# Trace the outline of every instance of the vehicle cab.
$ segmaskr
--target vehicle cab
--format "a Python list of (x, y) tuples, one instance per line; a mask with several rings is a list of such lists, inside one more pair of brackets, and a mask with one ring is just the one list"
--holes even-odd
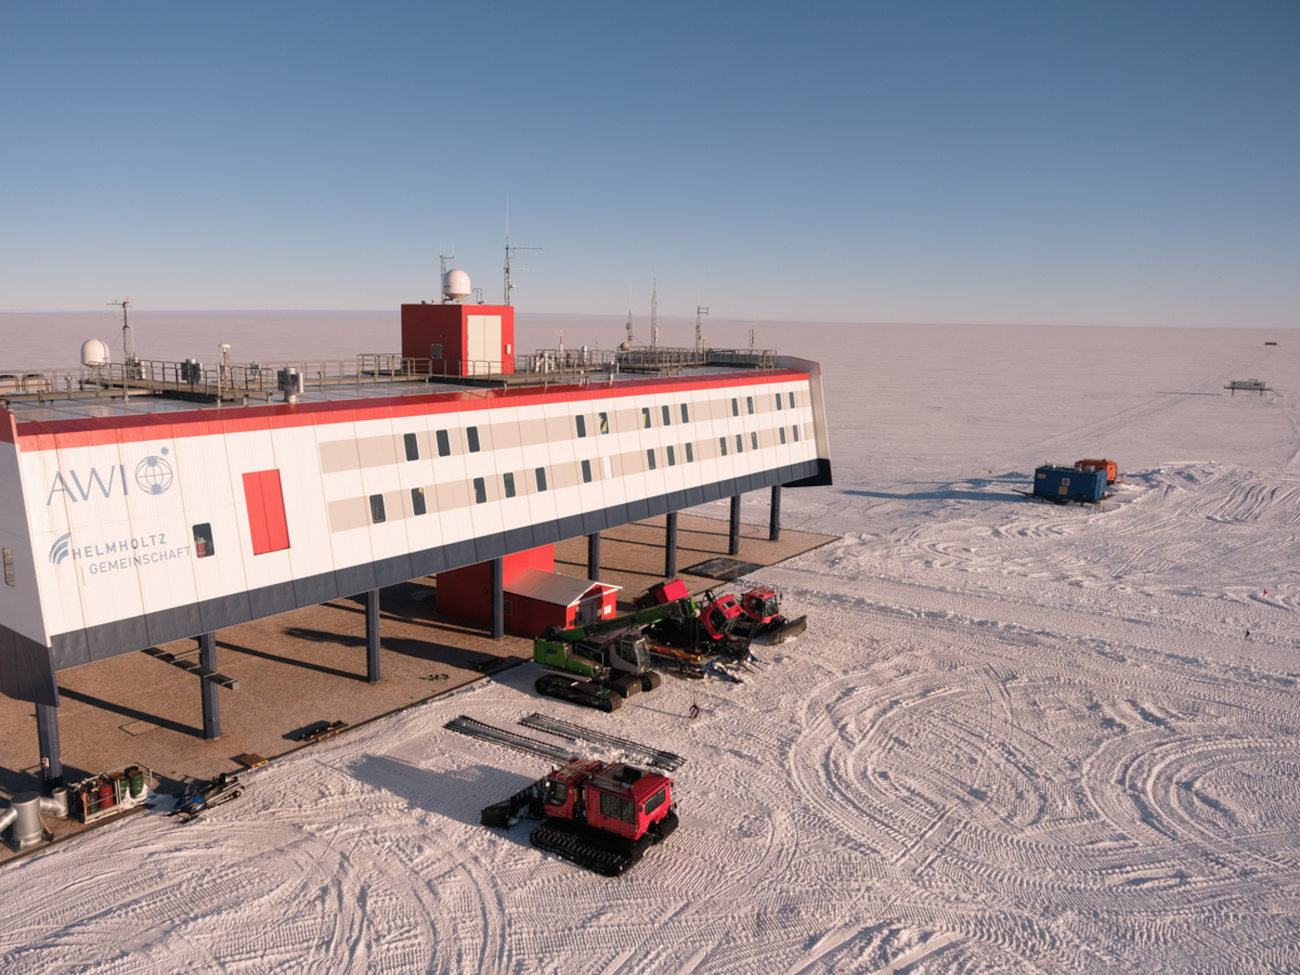
[(656, 823), (668, 816), (673, 811), (672, 780), (658, 773), (639, 770), (621, 763), (614, 763), (607, 766), (591, 779), (586, 789), (587, 824), (632, 840), (639, 839)]

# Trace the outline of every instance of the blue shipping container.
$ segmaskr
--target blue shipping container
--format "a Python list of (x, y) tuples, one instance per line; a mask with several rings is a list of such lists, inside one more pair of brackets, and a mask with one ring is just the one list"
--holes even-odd
[(1063, 501), (1096, 502), (1102, 499), (1106, 485), (1106, 470), (1086, 471), (1079, 468), (1048, 465), (1036, 469), (1033, 490), (1034, 496)]

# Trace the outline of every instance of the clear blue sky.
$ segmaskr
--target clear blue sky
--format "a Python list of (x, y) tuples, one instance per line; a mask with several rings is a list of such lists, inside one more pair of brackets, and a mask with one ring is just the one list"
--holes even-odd
[(725, 319), (1294, 326), (1300, 323), (1300, 2), (1296, 0), (1063, 2), (523, 3), (339, 2), (124, 2), (0, 4), (0, 172), (4, 194), (0, 257), (0, 310), (81, 310), (128, 295), (137, 309), (385, 309), (437, 295), (438, 253), (453, 253), (489, 301), (500, 301), (507, 216), (515, 254), (515, 304), (533, 312), (648, 313), (652, 278), (657, 278), (660, 316), (693, 316), (699, 303)]

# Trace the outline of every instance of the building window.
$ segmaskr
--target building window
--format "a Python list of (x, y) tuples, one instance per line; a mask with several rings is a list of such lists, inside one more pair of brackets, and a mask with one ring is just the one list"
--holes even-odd
[(680, 404), (681, 420), (682, 423), (689, 423), (689, 413), (688, 404), (684, 402)]
[(735, 434), (735, 447), (738, 454), (743, 452), (743, 440), (741, 434)]
[(655, 451), (653, 447), (647, 450), (647, 459), (648, 469), (652, 470), (656, 469)]
[(424, 488), (420, 487), (411, 489), (411, 495), (412, 509), (415, 516), (422, 516), (426, 514), (427, 510)]
[(795, 406), (795, 396), (793, 391), (789, 391), (787, 395), (788, 399), (787, 399), (789, 407), (793, 409)]
[(215, 554), (215, 550), (213, 542), (211, 524), (207, 523), (192, 525), (192, 534), (196, 559), (209, 557)]
[(694, 461), (693, 451), (693, 447), (692, 443), (688, 441), (684, 445), (685, 450), (686, 462), (690, 463)]
[(547, 481), (544, 467), (537, 467), (535, 470), (536, 485), (539, 492), (543, 492), (547, 490)]
[(752, 396), (746, 396), (747, 404), (747, 411), (751, 416), (754, 412), (754, 402)]
[(604, 412), (598, 413), (599, 427), (600, 434), (604, 435), (609, 434), (610, 431), (608, 419), (608, 414)]
[(664, 404), (661, 408), (662, 422), (665, 427), (671, 424), (670, 406)]
[(648, 430), (651, 426), (651, 420), (650, 409), (646, 407), (641, 408), (642, 418), (642, 427)]
[(503, 476), (504, 493), (506, 498), (514, 498), (516, 493), (513, 473), (507, 471)]
[(405, 453), (407, 461), (413, 461), (419, 458), (418, 444), (416, 434), (412, 433), (405, 433), (404, 440)]
[(793, 441), (798, 442), (800, 438), (798, 425), (796, 425), (791, 428), (793, 436)]
[(473, 478), (473, 486), (475, 497), (475, 503), (480, 504), (485, 503), (487, 499), (486, 496), (485, 479), (481, 477)]
[(759, 446), (758, 443), (757, 432), (751, 432), (751, 446), (753, 450), (758, 450)]
[(384, 501), (382, 494), (374, 494), (369, 497), (369, 501), (372, 523), (383, 523), (386, 519)]
[(581, 461), (581, 466), (582, 478), (584, 483), (590, 483), (592, 480), (592, 472), (590, 460), (585, 459)]
[(726, 456), (728, 452), (727, 441), (725, 437), (720, 437), (719, 440), (720, 450), (721, 456)]
[(586, 429), (585, 416), (580, 414), (575, 416), (575, 421), (576, 431), (579, 438), (586, 438)]
[(450, 456), (450, 448), (448, 431), (444, 429), (436, 430), (436, 439), (438, 455), (442, 457)]
[(466, 435), (469, 452), (479, 452), (480, 448), (479, 434), (476, 426), (471, 426), (466, 429)]
[(785, 444), (787, 441), (785, 429), (784, 427), (778, 428), (779, 436), (779, 440), (781, 444)]
[(15, 568), (12, 549), (6, 547), (2, 549), (4, 581), (7, 586), (16, 588)]
[(775, 401), (778, 411), (783, 408), (782, 399), (779, 392), (775, 394)]
[(732, 416), (739, 416), (738, 402), (737, 398), (733, 397), (731, 400)]
[(675, 466), (675, 453), (673, 444), (666, 446), (668, 466)]

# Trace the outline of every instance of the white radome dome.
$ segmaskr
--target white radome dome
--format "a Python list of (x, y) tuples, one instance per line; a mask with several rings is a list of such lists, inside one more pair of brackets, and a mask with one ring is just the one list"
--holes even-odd
[(82, 343), (81, 350), (81, 363), (86, 366), (95, 366), (106, 365), (111, 362), (111, 355), (108, 345), (100, 339), (90, 339)]
[(452, 269), (446, 273), (443, 284), (443, 293), (445, 297), (453, 299), (463, 299), (471, 294), (471, 282), (468, 274), (461, 269)]

